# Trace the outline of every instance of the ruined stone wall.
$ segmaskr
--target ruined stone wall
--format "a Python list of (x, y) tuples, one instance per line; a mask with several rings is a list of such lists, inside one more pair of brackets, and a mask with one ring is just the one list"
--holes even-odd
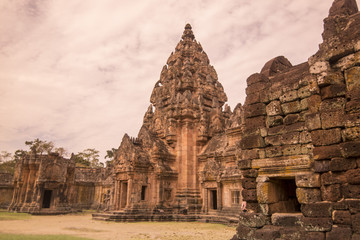
[(360, 166), (359, 162), (360, 152), (360, 133), (359, 129), (360, 107), (360, 68), (360, 15), (354, 0), (335, 0), (324, 23), (323, 41), (318, 52), (305, 63), (294, 67), (283, 57), (278, 57), (266, 63), (260, 74), (254, 74), (248, 78), (247, 96), (245, 106), (245, 122), (244, 135), (241, 144), (243, 154), (239, 164), (246, 181), (254, 183), (244, 187), (242, 194), (247, 203), (247, 213), (241, 213), (237, 233), (233, 239), (359, 239), (360, 213)]
[(13, 174), (9, 173), (0, 173), (0, 208), (6, 208), (10, 205), (13, 195), (13, 184), (12, 182), (13, 178)]

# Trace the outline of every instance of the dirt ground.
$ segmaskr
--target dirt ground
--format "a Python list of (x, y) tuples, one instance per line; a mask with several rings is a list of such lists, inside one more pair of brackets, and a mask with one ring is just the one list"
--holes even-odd
[(99, 221), (92, 220), (91, 214), (85, 215), (71, 215), (49, 216), (33, 216), (29, 219), (21, 220), (5, 220), (0, 222), (0, 233), (33, 234), (66, 234), (74, 236), (85, 237), (93, 239), (101, 239), (108, 240), (119, 239), (124, 240), (149, 239), (166, 240), (170, 239), (177, 240), (200, 240), (205, 239), (216, 240), (231, 239), (235, 232), (235, 227), (229, 227), (224, 225), (194, 222), (187, 223), (169, 222), (161, 223), (151, 222), (129, 223), (119, 223)]

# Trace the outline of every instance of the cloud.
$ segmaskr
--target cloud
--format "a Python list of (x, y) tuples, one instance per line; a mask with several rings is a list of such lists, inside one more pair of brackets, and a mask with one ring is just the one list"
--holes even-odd
[(53, 141), (59, 146), (64, 146), (71, 152), (77, 152), (87, 148), (97, 148), (104, 154), (107, 149), (118, 147), (124, 133), (136, 136), (148, 105), (153, 86), (159, 78), (162, 67), (180, 39), (185, 23), (191, 22), (197, 40), (202, 44), (218, 74), (227, 94), (232, 107), (245, 100), (246, 77), (255, 72), (259, 72), (267, 60), (279, 55), (285, 55), (294, 65), (303, 62), (317, 50), (317, 46), (321, 41), (322, 19), (326, 17), (332, 1), (328, 0), (315, 3), (313, 1), (275, 0), (247, 1), (243, 0), (209, 1), (175, 1), (159, 0), (153, 1), (107, 0), (99, 1), (93, 0), (53, 1), (37, 0), (31, 1), (21, 0), (17, 1), (3, 0), (0, 4), (0, 21), (8, 24), (0, 24), (0, 111), (0, 150), (12, 151), (25, 147), (24, 142), (37, 137)]

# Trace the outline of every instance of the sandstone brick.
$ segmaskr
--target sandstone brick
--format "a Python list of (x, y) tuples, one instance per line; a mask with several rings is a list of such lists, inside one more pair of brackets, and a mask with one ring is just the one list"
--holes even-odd
[(360, 233), (360, 213), (358, 213), (351, 216), (351, 218), (352, 228), (355, 233)]
[(259, 150), (257, 149), (250, 149), (248, 150), (243, 150), (241, 151), (241, 155), (242, 155), (240, 160), (243, 159), (243, 160), (250, 159), (255, 159), (259, 157)]
[(330, 231), (332, 227), (332, 223), (331, 218), (312, 218), (306, 217), (303, 219), (304, 225), (305, 231), (318, 232)]
[(281, 88), (273, 88), (275, 87), (271, 88), (268, 92), (268, 96), (270, 101), (277, 100), (278, 100), (282, 93), (282, 92)]
[(289, 102), (281, 104), (281, 108), (284, 114), (296, 113), (301, 111), (300, 101), (299, 103), (299, 101), (292, 101), (294, 102)]
[(314, 172), (319, 173), (323, 172), (327, 172), (331, 170), (330, 169), (329, 164), (330, 166), (330, 161), (328, 160), (316, 160), (318, 161), (314, 161)]
[(351, 159), (338, 158), (335, 158), (331, 159), (329, 167), (330, 167), (330, 171), (336, 172), (337, 171), (345, 171), (347, 170), (356, 168), (356, 163), (355, 161)]
[(268, 83), (264, 82), (259, 82), (255, 83), (251, 85), (246, 88), (246, 94), (251, 94), (257, 92), (263, 91), (264, 89), (268, 88)]
[(241, 180), (242, 186), (243, 188), (248, 189), (255, 189), (257, 184), (256, 181), (256, 179), (254, 178), (244, 178)]
[(244, 202), (245, 201), (249, 201), (256, 202), (257, 200), (256, 189), (243, 189), (242, 194)]
[(309, 144), (311, 143), (307, 144), (302, 144), (301, 147), (301, 154), (308, 155), (312, 155), (313, 151), (313, 144)]
[(308, 188), (320, 187), (320, 174), (310, 173), (312, 174), (296, 175), (295, 179), (296, 185), (297, 187)]
[(311, 92), (310, 91), (309, 86), (303, 86), (305, 87), (300, 87), (302, 88), (298, 89), (297, 93), (298, 97), (302, 99), (305, 98), (309, 97), (311, 96)]
[(270, 227), (264, 226), (263, 228), (259, 229), (257, 229), (254, 235), (254, 239), (271, 240), (279, 238), (280, 236), (279, 228), (277, 228), (273, 226), (268, 226)]
[(309, 106), (308, 101), (308, 99), (304, 99), (300, 100), (300, 110), (303, 111), (308, 110)]
[(345, 201), (352, 215), (353, 214), (360, 213), (360, 199), (345, 199)]
[(255, 228), (259, 228), (264, 226), (266, 222), (266, 219), (264, 215), (263, 214), (255, 213), (251, 213), (247, 212), (245, 213), (240, 213), (239, 221), (239, 225), (242, 225), (248, 227)]
[(324, 130), (316, 130), (311, 132), (311, 135), (312, 141), (315, 147), (316, 146), (331, 145), (333, 144), (340, 143), (342, 139), (341, 136), (341, 129), (339, 128), (332, 128), (334, 129)]
[(312, 95), (308, 98), (307, 99), (309, 111), (311, 113), (315, 113), (319, 111), (321, 101), (321, 96), (319, 95)]
[(260, 92), (257, 92), (250, 94), (246, 96), (245, 103), (245, 105), (251, 105), (249, 104), (259, 103), (260, 101)]
[(324, 201), (330, 201), (334, 202), (338, 201), (342, 198), (341, 189), (339, 184), (333, 184), (335, 185), (322, 186), (321, 189), (321, 199)]
[(265, 150), (265, 157), (267, 158), (278, 157), (283, 155), (283, 146), (270, 146), (272, 147), (267, 147)]
[(288, 125), (293, 124), (299, 122), (300, 118), (300, 114), (291, 114), (287, 115), (285, 118), (284, 116), (284, 121), (283, 121), (285, 125)]
[(341, 96), (345, 96), (346, 88), (345, 84), (334, 84), (327, 86), (320, 89), (320, 91), (322, 99), (333, 98)]
[(283, 124), (283, 117), (278, 115), (279, 116), (268, 116), (266, 119), (266, 125), (268, 128), (281, 125)]
[(324, 185), (341, 184), (346, 182), (347, 181), (347, 177), (345, 173), (339, 172), (341, 173), (326, 172), (328, 173), (325, 173), (321, 174), (321, 184)]
[(258, 116), (266, 115), (265, 104), (263, 103), (254, 103), (256, 104), (247, 105), (245, 108), (245, 118), (257, 117)]
[(274, 213), (273, 215), (272, 213), (271, 220), (272, 224), (276, 226), (299, 226), (302, 224), (303, 216), (301, 213), (293, 214), (295, 213)]
[(343, 136), (345, 140), (345, 141), (349, 141), (360, 140), (360, 127), (352, 127), (350, 128), (346, 128), (343, 132)]
[(303, 122), (297, 122), (289, 125), (285, 125), (284, 128), (285, 132), (300, 132), (305, 130), (305, 123)]
[(360, 67), (358, 66), (354, 67), (353, 67), (345, 71), (345, 75), (346, 87), (349, 92), (355, 88), (360, 88), (360, 82), (359, 84), (360, 74)]
[(327, 71), (330, 67), (328, 62), (322, 61), (318, 61), (320, 62), (317, 62), (310, 66), (310, 70), (309, 68), (310, 73), (315, 74), (319, 74), (319, 73)]
[(320, 106), (320, 110), (321, 112), (332, 111), (342, 110), (345, 109), (346, 99), (343, 97), (339, 97), (337, 98), (329, 99), (325, 99), (325, 100), (321, 102)]
[(269, 136), (265, 137), (265, 144), (268, 145), (277, 146), (281, 145), (281, 135), (276, 135), (272, 136)]
[(345, 184), (341, 186), (341, 194), (342, 194), (344, 198), (353, 199), (360, 199), (360, 185), (357, 185)]
[(280, 239), (299, 240), (305, 239), (306, 233), (303, 228), (297, 227), (298, 226), (294, 227), (289, 226), (287, 227), (280, 228)]
[(265, 127), (265, 118), (264, 116), (260, 116), (258, 117), (249, 118), (245, 119), (245, 123), (246, 129), (244, 129), (248, 131), (249, 132), (256, 130), (262, 127)]
[(316, 202), (318, 203), (302, 204), (301, 206), (301, 210), (305, 217), (331, 217), (332, 215), (332, 204), (328, 202)]
[(286, 133), (281, 136), (281, 144), (286, 145), (294, 144), (298, 144), (299, 143), (299, 139), (300, 133), (298, 132), (289, 132), (291, 133)]
[(325, 240), (325, 233), (321, 232), (307, 232), (305, 239), (308, 240)]
[(285, 132), (285, 127), (282, 125), (278, 126), (277, 126), (269, 128), (268, 133), (269, 136), (282, 134), (283, 133)]
[(337, 127), (343, 127), (344, 125), (344, 112), (342, 111), (333, 111), (329, 112), (322, 112), (321, 115), (322, 128), (325, 129)]
[(328, 159), (338, 157), (342, 157), (342, 152), (340, 146), (341, 145), (329, 145), (331, 146), (327, 146), (315, 147), (313, 151), (315, 161), (316, 160)]
[(304, 143), (310, 143), (312, 141), (311, 137), (311, 133), (307, 131), (302, 131), (304, 132), (300, 132), (299, 141), (299, 142), (303, 144)]
[(299, 203), (304, 204), (306, 204), (320, 201), (321, 199), (320, 194), (320, 190), (316, 188), (297, 188), (296, 191), (296, 195), (299, 202)]
[(280, 101), (271, 101), (266, 107), (266, 112), (268, 116), (282, 115), (283, 113), (280, 105)]
[(264, 75), (259, 73), (255, 73), (251, 75), (247, 78), (247, 85), (252, 85), (256, 83), (263, 82), (267, 82), (270, 80)]
[(350, 142), (346, 142), (341, 144), (341, 146), (342, 156), (346, 158), (351, 157), (360, 157), (360, 142), (358, 141), (354, 141)]
[(332, 219), (334, 224), (349, 225), (351, 225), (351, 215), (349, 211), (334, 210), (332, 214)]
[(250, 169), (251, 167), (251, 160), (247, 159), (242, 159), (237, 162), (238, 164), (239, 169)]
[(293, 101), (299, 99), (298, 95), (296, 90), (292, 90), (292, 91), (285, 92), (284, 94), (279, 97), (281, 98), (279, 98), (281, 103), (284, 103)]
[(242, 174), (244, 177), (252, 178), (254, 177), (255, 179), (258, 175), (258, 171), (254, 169), (246, 169), (248, 170), (244, 170), (243, 169)]
[(236, 236), (237, 238), (242, 240), (245, 239), (251, 239), (253, 236), (255, 232), (255, 229), (248, 227), (244, 225), (239, 224), (236, 230), (237, 231)]
[(360, 99), (353, 99), (349, 101), (348, 101), (345, 106), (345, 111), (348, 113), (356, 113), (360, 112)]
[(346, 114), (345, 117), (345, 126), (348, 127), (353, 127), (360, 126), (360, 113), (349, 113), (351, 114)]
[(312, 113), (314, 114), (307, 114), (305, 117), (306, 121), (305, 123), (308, 130), (313, 130), (320, 129), (321, 127), (321, 123), (320, 114), (316, 113)]
[(360, 240), (360, 233), (354, 233), (352, 236), (351, 240)]
[(242, 138), (241, 145), (242, 149), (246, 149), (257, 148), (265, 147), (265, 143), (263, 138), (261, 136), (257, 135), (249, 135), (251, 136), (246, 136)]
[(346, 174), (345, 172), (347, 182), (351, 184), (360, 184), (360, 168), (356, 168), (358, 169), (354, 169), (346, 171)]
[(331, 231), (326, 233), (326, 239), (329, 240), (339, 240), (339, 236), (341, 239), (342, 240), (351, 240), (352, 234), (351, 228), (348, 226), (340, 226), (334, 225)]
[(282, 146), (283, 150), (282, 151), (284, 156), (299, 155), (301, 155), (302, 151), (302, 146), (299, 144), (295, 145), (286, 145)]

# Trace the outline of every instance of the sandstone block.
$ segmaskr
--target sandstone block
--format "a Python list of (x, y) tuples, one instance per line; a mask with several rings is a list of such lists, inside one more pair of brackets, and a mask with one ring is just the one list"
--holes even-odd
[(308, 110), (309, 106), (307, 97), (306, 99), (301, 99), (300, 102), (300, 110), (303, 111)]
[(310, 70), (309, 68), (310, 73), (314, 74), (318, 74), (322, 72), (326, 72), (330, 67), (328, 62), (322, 61), (318, 61), (320, 62), (317, 62), (310, 66)]
[(272, 127), (268, 130), (268, 134), (269, 136), (283, 134), (285, 131), (285, 127), (282, 125), (278, 126)]
[(314, 172), (319, 173), (323, 172), (327, 172), (331, 170), (330, 169), (329, 164), (330, 166), (330, 161), (328, 160), (316, 160), (318, 161), (314, 161)]
[(297, 92), (297, 90), (294, 90), (286, 92), (284, 94), (280, 96), (280, 102), (283, 103), (289, 102), (299, 99)]
[(260, 101), (260, 92), (257, 92), (250, 94), (246, 96), (245, 103), (245, 105), (251, 105), (249, 104), (259, 103)]
[(345, 184), (341, 186), (341, 194), (342, 194), (344, 198), (351, 199), (360, 199), (360, 185), (357, 185)]
[(294, 102), (289, 102), (281, 104), (281, 108), (284, 114), (296, 113), (301, 111), (300, 101), (299, 103), (299, 101), (292, 101)]
[(360, 199), (345, 199), (345, 201), (352, 215), (353, 214), (360, 213)]
[(248, 227), (244, 225), (239, 224), (236, 230), (237, 231), (236, 236), (237, 238), (242, 240), (243, 239), (252, 239), (255, 231), (255, 229)]
[(311, 92), (310, 91), (309, 86), (303, 86), (305, 87), (300, 87), (302, 88), (298, 89), (297, 93), (298, 97), (302, 99), (305, 98), (309, 97), (311, 96)]
[(330, 201), (334, 202), (338, 201), (342, 198), (341, 189), (339, 184), (333, 184), (335, 185), (322, 186), (321, 189), (321, 199), (324, 201)]
[(354, 169), (346, 171), (346, 179), (348, 183), (353, 184), (360, 184), (360, 168), (355, 168), (357, 169)]
[(341, 145), (332, 145), (328, 146), (315, 147), (313, 150), (314, 158), (316, 160), (328, 159), (338, 157), (342, 157), (342, 152), (340, 146)]
[(302, 204), (301, 206), (301, 210), (305, 217), (331, 217), (332, 211), (332, 204), (328, 202), (317, 202), (319, 203)]
[(360, 233), (360, 213), (359, 213), (352, 215), (351, 218), (352, 227), (354, 232), (356, 233)]
[(241, 153), (242, 155), (241, 159), (255, 159), (259, 157), (259, 150), (257, 149), (250, 149), (248, 150), (242, 150)]
[(266, 115), (265, 104), (263, 103), (257, 103), (250, 105), (246, 105), (245, 110), (245, 118), (257, 117), (258, 116)]
[(325, 233), (321, 232), (307, 232), (306, 236), (305, 237), (306, 240), (325, 240)]
[(340, 226), (334, 225), (331, 231), (326, 233), (326, 239), (329, 240), (338, 240), (339, 238), (339, 237), (343, 240), (351, 240), (352, 236), (352, 232), (350, 226)]
[(299, 144), (295, 145), (284, 145), (283, 148), (283, 155), (286, 156), (297, 155), (301, 155), (302, 153), (302, 146)]
[[(350, 91), (356, 88), (360, 88), (360, 81), (359, 83), (360, 75), (360, 67), (356, 66), (357, 67), (353, 67), (345, 71), (345, 76), (346, 88), (349, 92)], [(360, 60), (359, 58), (358, 61)]]
[(254, 228), (259, 228), (264, 226), (266, 222), (266, 218), (263, 214), (257, 213), (251, 213), (245, 212), (247, 213), (240, 213), (239, 221), (239, 225), (243, 225), (244, 226)]
[(241, 180), (242, 186), (245, 189), (255, 189), (257, 184), (256, 182), (256, 178), (244, 178)]
[(238, 164), (239, 169), (250, 169), (251, 167), (251, 160), (247, 159), (242, 159), (237, 162)]
[(242, 173), (243, 176), (245, 177), (254, 178), (252, 177), (256, 178), (258, 175), (258, 171), (254, 169), (246, 169), (248, 170), (243, 170)]
[(319, 111), (321, 101), (321, 96), (319, 95), (311, 95), (308, 99), (307, 97), (309, 112), (311, 113), (315, 113)]
[(333, 98), (343, 96), (345, 96), (346, 90), (346, 85), (344, 84), (334, 84), (327, 86), (320, 89), (320, 94), (323, 100), (324, 99)]
[(265, 156), (266, 158), (279, 157), (283, 155), (283, 147), (281, 146), (270, 146), (272, 147), (267, 147), (265, 150)]
[(334, 158), (332, 159), (331, 159), (329, 167), (330, 167), (330, 171), (336, 172), (337, 171), (345, 171), (347, 170), (356, 168), (356, 166), (357, 166), (355, 161), (351, 159), (338, 158)]
[(300, 133), (298, 132), (288, 132), (290, 133), (286, 133), (281, 136), (281, 144), (286, 145), (297, 144), (299, 143), (299, 139)]
[(310, 143), (312, 141), (311, 138), (311, 133), (307, 131), (302, 131), (304, 132), (300, 132), (299, 141), (299, 142), (303, 144), (306, 143)]
[(247, 78), (247, 85), (252, 85), (256, 83), (263, 82), (267, 82), (270, 80), (264, 75), (259, 73), (255, 73), (251, 75)]
[(347, 225), (351, 225), (351, 215), (349, 211), (334, 210), (332, 214), (332, 219), (334, 224)]
[(241, 145), (242, 149), (260, 148), (265, 147), (265, 143), (263, 138), (261, 136), (257, 135), (249, 135), (251, 136), (246, 136), (242, 138)]
[(279, 228), (277, 228), (273, 226), (268, 226), (270, 227), (264, 226), (263, 228), (259, 229), (257, 229), (254, 235), (254, 239), (271, 240), (279, 238), (280, 236)]
[(268, 88), (268, 83), (264, 82), (259, 82), (255, 83), (251, 85), (249, 85), (246, 89), (246, 93), (247, 95), (250, 94), (257, 92), (263, 91), (264, 89)]
[(276, 88), (272, 87), (268, 92), (268, 96), (270, 101), (277, 100), (279, 99), (282, 93), (282, 92), (281, 88)]
[(347, 181), (347, 177), (345, 173), (339, 172), (341, 173), (326, 172), (328, 173), (325, 173), (321, 174), (321, 184), (324, 185), (341, 184), (346, 182)]
[(334, 129), (324, 130), (316, 130), (311, 132), (311, 135), (312, 141), (315, 147), (316, 146), (331, 145), (333, 144), (340, 143), (342, 139), (341, 136), (341, 129), (339, 128), (332, 128)]
[(320, 187), (320, 174), (311, 173), (313, 174), (296, 175), (295, 179), (296, 185), (297, 187), (308, 188)]
[(348, 113), (356, 113), (360, 112), (360, 99), (352, 99), (346, 103), (345, 107), (345, 111)]
[(283, 114), (281, 108), (280, 101), (271, 101), (266, 107), (266, 112), (268, 116), (282, 115)]
[(321, 115), (322, 128), (325, 129), (339, 127), (343, 127), (344, 125), (344, 112), (342, 111), (333, 111), (329, 112), (322, 112)]
[(345, 109), (346, 99), (343, 97), (338, 97), (340, 98), (326, 99), (320, 103), (320, 110), (321, 112), (332, 111), (342, 110)]
[(256, 189), (243, 189), (242, 194), (244, 202), (245, 201), (250, 201), (254, 202), (257, 201), (257, 196)]
[(297, 188), (296, 191), (296, 195), (299, 202), (299, 203), (304, 204), (306, 204), (320, 201), (321, 199), (320, 194), (320, 190), (316, 188)]
[(305, 130), (306, 129), (305, 124), (304, 122), (297, 122), (289, 125), (285, 125), (284, 128), (285, 132), (300, 132)]
[(303, 215), (300, 213), (274, 213), (273, 215), (272, 213), (271, 220), (272, 224), (276, 226), (301, 226), (303, 219)]
[(360, 240), (360, 233), (354, 233), (352, 236), (351, 240)]
[(341, 148), (342, 154), (345, 158), (352, 157), (360, 157), (360, 142), (358, 141), (355, 141), (351, 142), (346, 142), (341, 144)]
[(351, 114), (346, 114), (345, 119), (345, 126), (349, 128), (349, 127), (353, 127), (360, 126), (360, 113), (349, 113)]
[(360, 127), (352, 127), (350, 128), (346, 128), (343, 132), (343, 136), (345, 140), (345, 141), (349, 141), (360, 140)]
[(269, 136), (265, 137), (265, 144), (268, 145), (277, 146), (281, 145), (281, 135), (276, 135), (272, 136)]
[(253, 130), (256, 130), (262, 127), (265, 127), (265, 117), (263, 116), (259, 116), (257, 117), (249, 118), (245, 119), (245, 123), (246, 129), (244, 129), (250, 132)]
[(332, 223), (331, 218), (312, 218), (306, 217), (303, 219), (304, 225), (305, 231), (318, 232), (330, 231), (332, 227)]
[(284, 116), (284, 121), (283, 121), (285, 125), (288, 125), (296, 123), (300, 121), (300, 114), (291, 114), (287, 115), (285, 118)]
[(320, 129), (321, 127), (321, 123), (320, 114), (316, 113), (311, 113), (313, 114), (307, 114), (305, 117), (306, 120), (305, 123), (308, 130), (313, 130)]
[(278, 115), (279, 116), (268, 116), (266, 119), (266, 125), (268, 128), (281, 125), (283, 124), (283, 117)]

